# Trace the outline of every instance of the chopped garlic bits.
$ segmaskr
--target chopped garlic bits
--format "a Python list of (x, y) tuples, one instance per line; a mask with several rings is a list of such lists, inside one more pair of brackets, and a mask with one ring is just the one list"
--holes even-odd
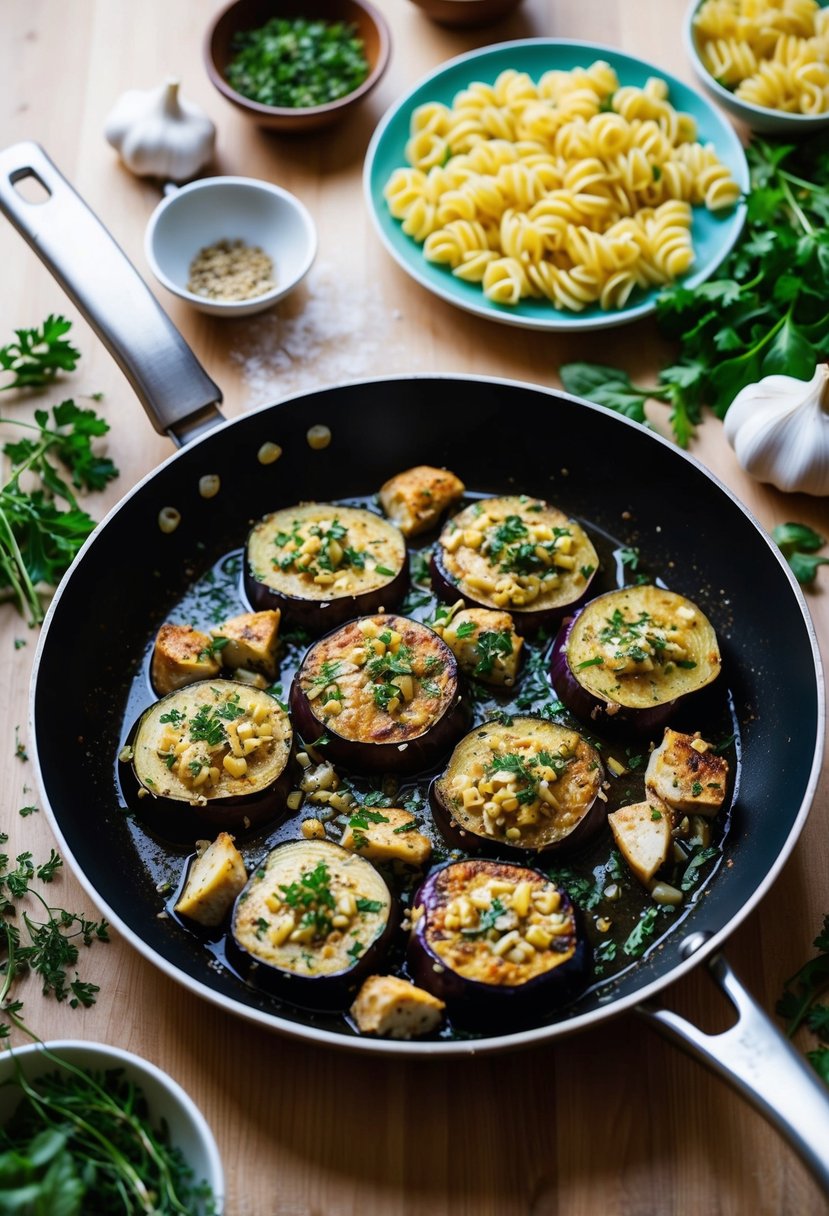
[(445, 964), (465, 978), (498, 985), (523, 984), (569, 960), (575, 950), (576, 932), (574, 916), (555, 884), (538, 871), (497, 862), (460, 862), (443, 870), (439, 902), (428, 909), (430, 946)]
[(364, 509), (320, 504), (303, 504), (276, 512), (259, 521), (250, 534), (247, 555), (252, 575), (259, 582), (283, 594), (305, 599), (324, 600), (354, 595), (384, 586), (398, 576), (406, 560), (405, 542), (399, 530), (375, 514)]
[(580, 596), (598, 566), (598, 556), (584, 530), (566, 515), (543, 501), (522, 495), (482, 500), (473, 504), (448, 521), (440, 537), (443, 564), (459, 592), (471, 601), (491, 608), (540, 610), (571, 602)]
[(231, 680), (215, 679), (187, 686), (158, 701), (143, 715), (134, 740), (134, 768), (139, 781), (151, 794), (201, 803), (211, 799), (242, 795), (265, 787), (282, 773), (289, 757), (292, 735), (289, 719), (276, 701), (266, 693)]

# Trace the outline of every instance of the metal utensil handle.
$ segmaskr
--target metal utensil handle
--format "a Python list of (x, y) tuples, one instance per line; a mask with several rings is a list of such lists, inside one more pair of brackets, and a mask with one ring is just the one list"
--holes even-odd
[(744, 988), (723, 956), (715, 953), (707, 963), (708, 972), (738, 1013), (738, 1020), (730, 1029), (718, 1035), (709, 1035), (674, 1012), (645, 1004), (637, 1008), (653, 1026), (726, 1079), (786, 1137), (822, 1187), (829, 1193), (829, 1092), (817, 1075)]
[[(202, 367), (122, 249), (36, 142), (22, 142), (0, 151), (0, 210), (23, 236), (71, 298), (123, 370), (157, 431), (170, 434), (176, 442), (223, 419), (217, 405), (223, 394)], [(33, 177), (49, 195), (43, 202), (28, 202), (16, 188), (18, 182)]]

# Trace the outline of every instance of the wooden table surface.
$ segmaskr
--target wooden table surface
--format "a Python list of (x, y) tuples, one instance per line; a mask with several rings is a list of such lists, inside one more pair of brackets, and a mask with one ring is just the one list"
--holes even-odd
[[(596, 1216), (799, 1214), (824, 1212), (824, 1200), (793, 1152), (734, 1092), (630, 1015), (531, 1053), (437, 1063), (384, 1062), (292, 1042), (237, 1020), (172, 982), (114, 933), (112, 943), (83, 953), (83, 976), (101, 985), (96, 1005), (84, 1012), (42, 998), (32, 982), (25, 987), (27, 1018), (40, 1036), (104, 1040), (149, 1057), (183, 1083), (215, 1130), (227, 1175), (228, 1216)], [(31, 137), (41, 142), (149, 279), (142, 246), (145, 224), (159, 197), (156, 187), (129, 174), (102, 136), (104, 118), (123, 89), (155, 86), (171, 73), (219, 125), (216, 172), (266, 178), (295, 192), (312, 212), (321, 236), (318, 259), (304, 287), (268, 314), (231, 323), (198, 315), (159, 291), (164, 305), (224, 392), (229, 416), (293, 392), (349, 379), (394, 372), (475, 372), (555, 386), (559, 364), (582, 357), (625, 366), (637, 376), (655, 372), (665, 350), (650, 321), (595, 337), (535, 334), (473, 318), (435, 299), (403, 275), (379, 244), (361, 198), (361, 165), (374, 124), (397, 96), (443, 60), (489, 42), (535, 35), (590, 40), (637, 54), (692, 82), (679, 34), (686, 0), (527, 0), (516, 15), (488, 28), (463, 32), (433, 26), (408, 0), (378, 0), (392, 27), (395, 50), (385, 80), (356, 114), (332, 132), (293, 142), (249, 127), (209, 85), (201, 63), (201, 38), (213, 5), (193, 0), (62, 0), (6, 0), (0, 56), (0, 146)], [(12, 227), (0, 222), (0, 343), (54, 311), (70, 316), (83, 359), (62, 395), (101, 391), (120, 479), (86, 504), (95, 517), (170, 452), (168, 441), (154, 434), (116, 365)], [(785, 979), (805, 961), (829, 904), (829, 784), (823, 779), (807, 826), (772, 893), (732, 936), (727, 956), (758, 1000), (771, 1012)], [(15, 757), (15, 733), (27, 740), (27, 689), (36, 638), (8, 604), (0, 609), (0, 712), (2, 823), (11, 856), (26, 848), (44, 860), (53, 842), (45, 814), (20, 818), (16, 809), (37, 800), (32, 764)], [(826, 503), (764, 489), (740, 473), (716, 419), (708, 417), (693, 450), (733, 488), (768, 527), (791, 518), (828, 530)], [(723, 1025), (722, 1000), (699, 969), (669, 990), (667, 1004), (708, 1027)], [(808, 600), (826, 655), (829, 651), (828, 575), (822, 571)], [(89, 899), (68, 871), (57, 886), (64, 907), (94, 915)], [(6, 394), (3, 412), (29, 408)], [(664, 430), (667, 416), (657, 407), (653, 420)]]

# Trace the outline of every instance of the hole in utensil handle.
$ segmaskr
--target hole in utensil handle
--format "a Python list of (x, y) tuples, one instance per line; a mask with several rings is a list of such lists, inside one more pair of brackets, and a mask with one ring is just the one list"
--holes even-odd
[(49, 201), (51, 197), (51, 190), (33, 168), (28, 167), (19, 169), (10, 175), (10, 181), (20, 199), (27, 204), (40, 206)]

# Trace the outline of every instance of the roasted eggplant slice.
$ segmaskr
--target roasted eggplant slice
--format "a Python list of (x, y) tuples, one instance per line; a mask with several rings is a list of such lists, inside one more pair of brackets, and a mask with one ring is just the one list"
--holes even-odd
[(530, 630), (559, 623), (563, 615), (583, 601), (599, 564), (596, 550), (581, 526), (558, 509), (541, 500), (520, 495), (486, 499), (471, 504), (447, 522), (436, 545), (432, 561), (432, 580), (439, 597), (451, 603), (460, 595), (471, 605), (509, 611), (518, 627)]
[(720, 674), (721, 658), (714, 628), (698, 606), (681, 595), (655, 586), (643, 585), (610, 592), (591, 601), (560, 629), (553, 651), (551, 674), (553, 685), (562, 702), (581, 720), (594, 720), (606, 727), (616, 725), (646, 734), (664, 727), (678, 701), (711, 683)]
[(464, 850), (523, 855), (580, 846), (604, 823), (604, 808), (599, 798), (604, 774), (598, 752), (576, 732), (540, 718), (516, 716), (509, 725), (492, 721), (474, 729), (456, 746), (445, 772), (433, 781), (430, 796), (435, 821), (449, 843)]
[(317, 634), (357, 615), (397, 607), (408, 587), (408, 571), (405, 541), (399, 529), (373, 512), (358, 508), (315, 503), (288, 507), (265, 517), (255, 525), (248, 536), (244, 578), (245, 592), (256, 609), (279, 609), (289, 625), (300, 625)]
[(228, 831), (242, 830), (278, 817), (285, 809), (285, 797), (290, 787), (288, 765), (292, 744), (292, 729), (287, 715), (275, 699), (262, 691), (231, 680), (217, 679), (187, 686), (159, 700), (146, 710), (134, 727), (123, 760), (131, 762), (123, 781), (129, 804), (159, 832), (174, 839), (189, 833), (194, 823), (207, 823)]
[(431, 873), (415, 896), (413, 906), (413, 929), (406, 958), (414, 981), (444, 1001), (456, 1022), (471, 1028), (510, 1029), (530, 1018), (542, 1018), (575, 997), (587, 981), (588, 947), (577, 923), (577, 913), (568, 896), (540, 871), (517, 865), (485, 860), (470, 860), (451, 863)]
[(311, 740), (326, 735), (326, 758), (363, 771), (417, 771), (449, 750), (466, 725), (466, 714), (462, 704), (456, 660), (448, 646), (429, 627), (392, 613), (353, 620), (320, 640), (308, 650), (292, 684), (290, 702), (295, 727), (303, 738)]
[(396, 928), (396, 906), (386, 883), (371, 863), (327, 840), (302, 840), (276, 846), (256, 870), (234, 905), (229, 943), (229, 958), (252, 982), (305, 1008), (346, 1008), (361, 981), (376, 968)]

